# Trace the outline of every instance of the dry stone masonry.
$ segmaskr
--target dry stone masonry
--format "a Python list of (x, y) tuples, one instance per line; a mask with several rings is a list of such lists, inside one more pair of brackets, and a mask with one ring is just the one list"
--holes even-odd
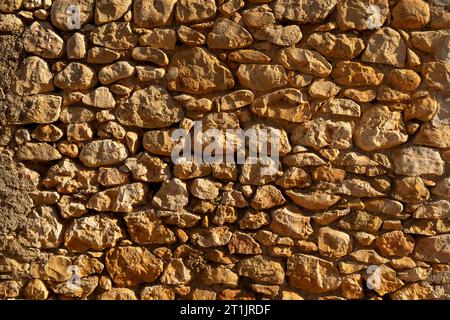
[[(434, 0), (1, 0), (0, 13), (0, 298), (38, 299), (362, 299), (450, 299), (450, 2)], [(261, 133), (271, 129), (270, 157), (279, 156), (274, 169), (263, 158), (247, 157), (244, 162), (207, 162), (190, 156), (209, 149), (213, 139), (218, 143), (215, 155), (238, 159), (238, 150), (251, 151), (253, 139), (240, 141), (236, 130)], [(188, 157), (173, 158), (183, 132), (182, 142), (200, 142), (187, 148)], [(202, 136), (212, 128), (214, 137)]]

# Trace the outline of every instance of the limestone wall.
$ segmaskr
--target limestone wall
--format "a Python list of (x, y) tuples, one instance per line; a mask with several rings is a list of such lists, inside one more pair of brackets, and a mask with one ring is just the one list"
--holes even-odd
[[(0, 9), (0, 298), (42, 299), (448, 299), (450, 293), (450, 5), (442, 0), (1, 0)], [(239, 136), (268, 133), (267, 153), (249, 157), (255, 137), (246, 142)], [(176, 135), (184, 135), (183, 141), (193, 143), (180, 158), (174, 151), (181, 145)], [(209, 156), (230, 157), (223, 163), (211, 163)]]

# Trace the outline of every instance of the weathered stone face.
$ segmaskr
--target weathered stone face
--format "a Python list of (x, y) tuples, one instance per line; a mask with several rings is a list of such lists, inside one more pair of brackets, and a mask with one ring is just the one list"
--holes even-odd
[(331, 262), (312, 256), (301, 254), (295, 254), (288, 259), (287, 266), (287, 275), (291, 284), (295, 287), (317, 293), (322, 293), (337, 290), (341, 284), (341, 280), (338, 269)]
[(121, 247), (110, 249), (105, 257), (106, 267), (116, 285), (121, 286), (132, 286), (143, 282), (150, 283), (154, 282), (163, 271), (163, 261), (144, 248), (129, 246), (127, 247)]
[(223, 91), (232, 88), (235, 83), (231, 72), (227, 67), (220, 63), (218, 59), (210, 53), (201, 48), (193, 48), (182, 51), (175, 54), (169, 67), (167, 77), (169, 89), (188, 93), (197, 94), (206, 93), (214, 91)]
[(117, 223), (117, 219), (111, 219), (105, 216), (98, 215), (92, 216), (75, 219), (66, 234), (65, 239), (65, 246), (70, 250), (74, 252), (83, 252), (90, 249), (100, 251), (113, 246), (123, 237), (123, 232)]
[(166, 127), (180, 120), (183, 114), (181, 109), (172, 98), (170, 94), (163, 88), (154, 86), (150, 86), (142, 90), (135, 91), (129, 99), (129, 100), (119, 105), (116, 111), (116, 117), (123, 125), (140, 127), (145, 128), (161, 128)]
[[(305, 299), (332, 300), (381, 299), (450, 299), (450, 11), (445, 0), (0, 0), (0, 299), (170, 300)], [(80, 287), (70, 286), (74, 266), (80, 273)]]

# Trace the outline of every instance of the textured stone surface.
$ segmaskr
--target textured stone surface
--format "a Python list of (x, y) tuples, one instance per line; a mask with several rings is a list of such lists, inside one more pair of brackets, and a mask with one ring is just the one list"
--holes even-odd
[[(331, 300), (382, 299), (450, 299), (450, 221), (450, 33), (450, 14), (445, 0), (2, 0), (0, 8), (0, 299), (164, 300), (305, 299)], [(67, 285), (74, 271), (70, 267), (79, 267), (80, 287)]]
[(129, 99), (129, 100), (119, 105), (115, 112), (117, 118), (123, 125), (134, 126), (145, 128), (160, 128), (168, 126), (180, 120), (183, 113), (181, 109), (172, 98), (170, 94), (163, 88), (154, 86), (149, 86), (146, 89), (135, 91)]
[(116, 285), (121, 286), (132, 286), (143, 282), (150, 283), (154, 282), (163, 271), (163, 261), (144, 248), (129, 246), (127, 247), (120, 247), (111, 249), (105, 257), (106, 267)]
[(295, 254), (288, 259), (287, 266), (287, 275), (291, 284), (295, 287), (317, 293), (322, 293), (337, 290), (341, 284), (341, 280), (338, 269), (331, 262), (312, 256), (301, 254)]
[(234, 80), (231, 72), (227, 67), (220, 63), (218, 59), (210, 53), (201, 48), (191, 48), (177, 53), (173, 58), (169, 67), (167, 77), (169, 89), (189, 93), (197, 94), (225, 90), (234, 87)]

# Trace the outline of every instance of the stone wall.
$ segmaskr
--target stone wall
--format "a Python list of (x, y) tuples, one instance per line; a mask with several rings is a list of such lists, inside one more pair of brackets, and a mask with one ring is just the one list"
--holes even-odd
[[(101, 0), (1, 0), (0, 11), (0, 297), (39, 299), (380, 299), (448, 299), (450, 295), (450, 7), (446, 0)], [(236, 142), (237, 135), (224, 129), (270, 131), (280, 160), (274, 170), (265, 171), (275, 162), (247, 158), (244, 163), (213, 163), (172, 157), (177, 142), (173, 132), (193, 132), (197, 123), (202, 130), (216, 129), (215, 139), (220, 142), (216, 154), (234, 154), (237, 149), (223, 150), (225, 140)], [(214, 139), (200, 141), (200, 151)]]

